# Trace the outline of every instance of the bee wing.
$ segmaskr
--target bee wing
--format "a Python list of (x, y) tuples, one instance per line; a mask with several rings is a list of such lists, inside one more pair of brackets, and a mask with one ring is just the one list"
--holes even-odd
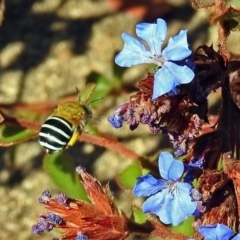
[(87, 84), (79, 95), (79, 100), (80, 104), (87, 105), (87, 103), (89, 100), (94, 91), (95, 91), (96, 85), (95, 83), (89, 83), (91, 84)]

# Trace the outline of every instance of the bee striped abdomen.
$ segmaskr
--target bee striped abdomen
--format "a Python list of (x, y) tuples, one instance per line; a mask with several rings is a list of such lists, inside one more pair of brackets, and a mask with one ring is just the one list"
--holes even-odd
[(46, 152), (51, 154), (52, 153), (60, 151), (66, 147), (74, 134), (77, 130), (77, 128), (71, 123), (65, 119), (61, 117), (57, 116), (50, 116), (42, 126), (42, 127), (39, 134), (39, 141), (41, 145), (45, 148)]
[(59, 104), (56, 107), (43, 125), (40, 131), (39, 136), (39, 142), (48, 154), (50, 154), (64, 150), (64, 149), (74, 145), (78, 140), (84, 128), (92, 118), (92, 112), (88, 105), (95, 101), (87, 102), (87, 101), (92, 94), (96, 86), (95, 84), (89, 84), (85, 91), (82, 96), (77, 89), (78, 95), (78, 101), (71, 101)]

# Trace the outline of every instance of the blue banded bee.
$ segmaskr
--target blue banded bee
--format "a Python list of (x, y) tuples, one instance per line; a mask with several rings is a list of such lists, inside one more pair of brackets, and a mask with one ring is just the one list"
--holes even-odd
[(79, 136), (82, 132), (87, 123), (92, 119), (92, 112), (88, 105), (92, 102), (87, 104), (86, 102), (91, 95), (96, 86), (97, 85), (91, 85), (90, 88), (91, 91), (87, 97), (86, 101), (81, 101), (81, 94), (79, 94), (79, 101), (72, 101), (60, 104), (56, 107), (52, 113), (43, 124), (39, 133), (39, 142), (48, 154), (52, 154), (53, 153), (58, 152), (73, 145), (77, 140)]

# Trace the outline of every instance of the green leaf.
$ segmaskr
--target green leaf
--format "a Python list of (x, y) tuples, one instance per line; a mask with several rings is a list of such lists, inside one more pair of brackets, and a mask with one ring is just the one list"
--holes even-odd
[(197, 179), (194, 179), (192, 183), (193, 187), (197, 188), (199, 184)]
[(121, 186), (126, 189), (132, 189), (136, 183), (138, 177), (141, 176), (142, 173), (140, 163), (138, 161), (134, 161), (133, 163), (124, 170), (117, 176), (117, 180), (120, 185)]
[(146, 222), (147, 221), (147, 217), (146, 214), (143, 213), (141, 209), (136, 206), (133, 206), (132, 209), (132, 217), (134, 221), (135, 222), (139, 224), (142, 224)]
[(193, 236), (194, 232), (193, 227), (192, 229), (192, 224), (195, 220), (195, 217), (192, 216), (187, 218), (179, 225), (177, 226), (172, 226), (171, 229), (175, 232), (181, 233), (186, 235)]
[(123, 75), (125, 72), (127, 68), (128, 67), (121, 67), (114, 62), (116, 61), (112, 61), (113, 65), (114, 79), (114, 81), (118, 82), (115, 84), (119, 85), (119, 88), (122, 84), (122, 79)]
[(72, 198), (79, 199), (87, 201), (89, 201), (87, 194), (80, 180), (79, 175), (75, 172), (75, 167), (71, 159), (67, 158), (63, 153), (64, 152), (60, 152), (49, 155), (45, 155), (47, 156), (44, 158), (44, 167), (48, 173), (54, 183), (68, 196)]
[(36, 134), (36, 131), (31, 130), (27, 129), (17, 126), (2, 125), (1, 127), (0, 125), (0, 143), (12, 143), (17, 142), (21, 140), (27, 139)]
[[(113, 86), (111, 82), (104, 76), (95, 72), (93, 72), (88, 76), (87, 81), (89, 83), (94, 83), (96, 84), (96, 88), (94, 92), (91, 97), (92, 100), (100, 99), (106, 97), (113, 88)], [(100, 100), (98, 101), (96, 101), (92, 104), (90, 104), (94, 107), (96, 107), (102, 104)]]
[(240, 31), (240, 26), (239, 22), (234, 19), (229, 19), (228, 23), (229, 25), (230, 30), (233, 31)]
[(240, 1), (238, 0), (231, 0), (231, 5), (236, 5), (234, 6), (240, 8)]
[(237, 20), (232, 18), (239, 18), (240, 16), (240, 11), (230, 6), (230, 7), (224, 9), (219, 13), (220, 12), (215, 12), (215, 14), (213, 14), (209, 20), (210, 25), (211, 24), (215, 23), (220, 20), (225, 21), (224, 26), (226, 31), (232, 30), (233, 31), (238, 31), (238, 26), (239, 24)]
[(87, 84), (82, 90), (79, 95), (79, 100), (80, 104), (84, 104), (82, 105), (88, 104), (96, 88), (96, 84), (92, 83), (91, 84)]
[(226, 8), (223, 16), (225, 19), (229, 19), (235, 17), (239, 17), (240, 15), (240, 11), (230, 6), (229, 8), (228, 6), (227, 10)]
[(94, 120), (89, 122), (88, 123), (84, 128), (84, 132), (88, 133), (92, 135), (99, 136), (100, 134), (95, 124), (95, 121)]

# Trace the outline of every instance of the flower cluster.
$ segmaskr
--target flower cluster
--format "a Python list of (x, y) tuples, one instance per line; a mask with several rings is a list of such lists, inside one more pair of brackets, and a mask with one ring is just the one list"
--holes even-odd
[[(49, 232), (54, 228), (60, 228), (62, 232), (62, 238), (75, 240), (98, 239), (114, 240), (125, 239), (130, 233), (146, 236), (180, 240), (190, 238), (179, 233), (175, 234), (165, 226), (171, 224), (175, 227), (193, 215), (197, 220), (191, 224), (195, 232), (194, 239), (199, 240), (240, 240), (240, 225), (239, 221), (240, 209), (240, 162), (231, 157), (240, 158), (240, 117), (239, 104), (235, 104), (238, 93), (230, 89), (229, 74), (240, 68), (240, 61), (231, 62), (226, 56), (225, 52), (216, 52), (213, 47), (201, 46), (193, 53), (188, 47), (187, 38), (187, 30), (181, 30), (178, 35), (170, 38), (166, 47), (162, 50), (162, 45), (167, 33), (167, 26), (165, 20), (157, 19), (157, 24), (141, 23), (136, 26), (136, 37), (123, 32), (122, 37), (124, 44), (123, 50), (116, 56), (115, 60), (118, 65), (125, 67), (144, 63), (156, 65), (153, 73), (148, 72), (146, 78), (137, 83), (138, 91), (130, 97), (129, 102), (120, 105), (108, 120), (114, 128), (120, 128), (125, 121), (131, 130), (135, 130), (141, 124), (146, 124), (152, 133), (158, 133), (167, 134), (174, 150), (174, 155), (165, 151), (160, 153), (158, 161), (158, 167), (160, 174), (160, 180), (150, 173), (138, 177), (132, 191), (136, 197), (147, 197), (141, 208), (142, 213), (146, 218), (139, 223), (134, 221), (116, 207), (108, 187), (104, 187), (81, 167), (77, 167), (77, 172), (81, 175), (84, 186), (92, 203), (67, 198), (64, 194), (59, 194), (53, 199), (48, 191), (44, 191), (39, 200), (47, 208), (47, 213), (41, 215), (32, 229), (34, 233), (41, 234), (45, 231)], [(215, 118), (215, 122), (210, 125), (208, 109), (208, 95), (221, 87), (222, 104), (219, 116)], [(156, 165), (138, 160), (144, 169), (151, 165), (148, 170), (156, 170)], [(235, 97), (231, 97), (231, 92), (235, 93)]]
[[(238, 231), (237, 209), (240, 202), (238, 195), (240, 183), (240, 175), (235, 171), (239, 168), (239, 163), (232, 161), (224, 154), (229, 151), (235, 152), (236, 156), (240, 157), (240, 141), (239, 128), (240, 114), (229, 95), (234, 93), (233, 100), (238, 104), (235, 96), (238, 91), (234, 81), (235, 90), (229, 88), (229, 73), (234, 72), (240, 67), (239, 62), (228, 62), (224, 54), (220, 54), (211, 47), (205, 45), (201, 46), (192, 54), (188, 48), (186, 30), (182, 30), (177, 36), (170, 38), (168, 44), (165, 49), (161, 49), (167, 30), (166, 24), (162, 19), (158, 19), (156, 24), (141, 23), (136, 26), (136, 38), (126, 33), (122, 35), (124, 43), (123, 50), (114, 58), (117, 64), (124, 67), (145, 63), (152, 63), (157, 65), (154, 73), (149, 73), (145, 79), (137, 82), (138, 92), (131, 96), (128, 103), (124, 103), (116, 109), (113, 115), (107, 120), (116, 128), (120, 128), (126, 122), (131, 130), (135, 130), (139, 124), (147, 124), (152, 133), (168, 134), (169, 140), (173, 146), (175, 157), (183, 157), (183, 162), (175, 160), (171, 154), (166, 152), (161, 153), (159, 157), (159, 170), (162, 178), (158, 180), (149, 174), (139, 177), (133, 191), (136, 196), (149, 198), (143, 203), (142, 211), (153, 213), (159, 217), (160, 221), (166, 224), (178, 225), (186, 218), (191, 215), (197, 216), (198, 220), (194, 223), (197, 234), (196, 239), (236, 239), (240, 238), (238, 233), (234, 238), (233, 230)], [(220, 117), (209, 127), (205, 127), (209, 124), (207, 96), (221, 86), (223, 102)], [(223, 121), (226, 116), (231, 117), (231, 124), (226, 126), (227, 121)], [(219, 162), (224, 158), (224, 168), (219, 170)], [(193, 181), (197, 182), (197, 188), (193, 188)]]
[(67, 198), (64, 194), (60, 193), (53, 198), (48, 190), (45, 190), (39, 200), (40, 203), (44, 204), (47, 210), (47, 213), (41, 215), (38, 219), (37, 224), (33, 225), (32, 230), (35, 234), (41, 234), (45, 231), (49, 232), (54, 228), (58, 228), (62, 230), (62, 238), (65, 239), (79, 240), (96, 239), (102, 240), (111, 239), (124, 239), (128, 234), (126, 229), (127, 219), (123, 212), (118, 210), (113, 202), (111, 194), (108, 187), (102, 187), (99, 182), (86, 172), (82, 167), (78, 167), (77, 171), (82, 177), (84, 186), (92, 203), (89, 203), (84, 201)]

